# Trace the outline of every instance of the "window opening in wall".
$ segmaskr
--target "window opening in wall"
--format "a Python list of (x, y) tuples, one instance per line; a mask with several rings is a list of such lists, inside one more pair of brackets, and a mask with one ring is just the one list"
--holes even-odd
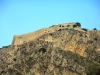
[(73, 27), (77, 27), (77, 25), (73, 25)]
[(61, 27), (61, 25), (58, 26)]
[(70, 27), (70, 25), (67, 25), (67, 27)]
[(64, 27), (63, 24), (62, 27)]

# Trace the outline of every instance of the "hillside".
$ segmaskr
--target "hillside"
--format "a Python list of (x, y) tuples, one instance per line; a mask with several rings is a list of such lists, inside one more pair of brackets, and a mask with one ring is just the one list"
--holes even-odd
[[(26, 34), (31, 36), (29, 36), (31, 40), (21, 43), (16, 42), (16, 38), (13, 39), (13, 44), (12, 42), (11, 46), (5, 47), (0, 49), (0, 75), (100, 75), (100, 36), (100, 31), (98, 30), (88, 30), (84, 28), (81, 28), (81, 24), (79, 23), (68, 23), (66, 24), (51, 26), (50, 29), (51, 31), (53, 28), (53, 31), (46, 33), (41, 34), (38, 36), (34, 38), (34, 37), (31, 38), (32, 35), (28, 34)], [(26, 38), (26, 37), (25, 33), (23, 36), (21, 35), (23, 39), (22, 40)], [(68, 26), (69, 24), (69, 27), (66, 27), (62, 28), (62, 25), (64, 26)], [(58, 26), (61, 26), (61, 28), (58, 28)], [(37, 35), (37, 31), (35, 34), (36, 35)], [(34, 33), (32, 33), (33, 34), (34, 36)], [(19, 37), (18, 35), (17, 37)]]

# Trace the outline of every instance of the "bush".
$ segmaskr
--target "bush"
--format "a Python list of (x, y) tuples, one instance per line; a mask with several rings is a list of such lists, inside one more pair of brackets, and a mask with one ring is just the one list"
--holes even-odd
[(16, 61), (18, 59), (15, 58), (12, 60)]
[(29, 57), (28, 61), (27, 59), (27, 64), (30, 65), (32, 63), (33, 57)]
[(8, 48), (8, 46), (4, 46), (1, 48)]
[(55, 25), (50, 26), (53, 27), (57, 25)]
[(93, 30), (97, 30), (95, 27)]
[(93, 43), (93, 41), (92, 40), (88, 40), (88, 43)]
[(4, 71), (1, 71), (1, 73), (4, 73)]
[(88, 75), (100, 75), (100, 66), (98, 65), (91, 65), (93, 66), (89, 66), (88, 69), (89, 70), (87, 74)]
[(32, 61), (33, 59), (33, 57), (29, 57), (29, 61)]
[(50, 33), (51, 37), (53, 34), (54, 33)]
[(73, 25), (73, 27), (77, 27), (77, 25)]
[(93, 39), (96, 41), (99, 39), (95, 38)]
[(82, 29), (82, 30), (87, 31), (87, 29), (83, 28)]
[(46, 51), (46, 49), (45, 48), (41, 48), (40, 47), (39, 52), (45, 53)]
[(75, 24), (79, 27), (81, 27), (81, 24), (78, 22)]
[(31, 42), (30, 41), (29, 46), (32, 46), (34, 44)]

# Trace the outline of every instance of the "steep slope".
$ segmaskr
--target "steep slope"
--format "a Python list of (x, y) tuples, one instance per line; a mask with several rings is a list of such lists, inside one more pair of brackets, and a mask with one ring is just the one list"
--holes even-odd
[(0, 75), (99, 75), (100, 69), (100, 42), (99, 44), (100, 38), (100, 31), (96, 30), (86, 30), (80, 31), (76, 30), (73, 28), (69, 29), (67, 28), (65, 29), (61, 29), (55, 32), (46, 34), (28, 42), (20, 45), (14, 46), (9, 46), (8, 48), (4, 48), (0, 49), (0, 70)]

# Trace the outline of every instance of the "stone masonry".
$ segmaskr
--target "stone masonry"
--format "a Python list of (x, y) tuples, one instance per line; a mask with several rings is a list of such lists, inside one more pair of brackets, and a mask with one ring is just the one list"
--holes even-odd
[[(81, 30), (81, 24), (77, 22), (72, 22), (72, 23), (63, 23), (63, 24), (54, 25), (48, 28), (43, 28), (43, 29), (41, 29), (34, 32), (28, 33), (27, 34), (18, 35), (17, 36), (16, 35), (13, 37), (13, 42), (12, 42), (12, 45), (19, 45), (29, 41), (28, 42), (37, 38), (45, 34), (51, 33), (54, 32), (60, 29), (65, 29), (65, 28), (71, 29), (71, 28), (75, 28), (76, 30)], [(48, 39), (46, 39), (46, 41), (48, 40), (48, 41), (52, 41), (52, 40), (50, 40), (51, 39), (51, 37), (48, 37)], [(49, 38), (50, 38), (50, 39)]]

